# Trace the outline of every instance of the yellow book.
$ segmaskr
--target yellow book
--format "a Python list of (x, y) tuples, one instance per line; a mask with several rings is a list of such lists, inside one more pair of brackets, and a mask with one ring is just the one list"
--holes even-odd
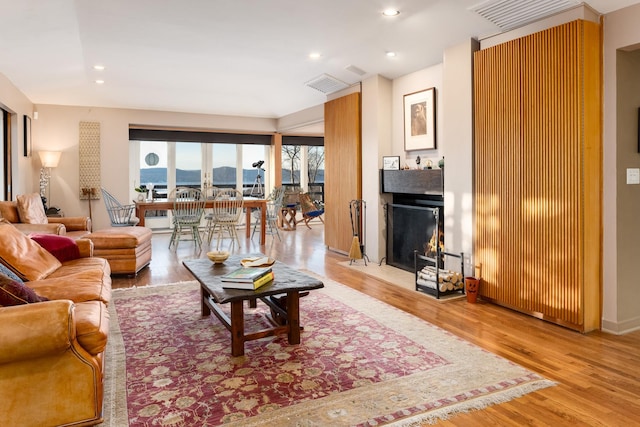
[(270, 283), (274, 278), (274, 274), (272, 270), (266, 274), (258, 278), (252, 282), (222, 282), (222, 287), (226, 289), (236, 289), (251, 290), (255, 290), (266, 284)]

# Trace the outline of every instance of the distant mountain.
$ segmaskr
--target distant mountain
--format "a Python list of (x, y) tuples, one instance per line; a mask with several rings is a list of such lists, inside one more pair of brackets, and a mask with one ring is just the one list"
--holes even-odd
[[(146, 168), (140, 170), (140, 182), (143, 186), (150, 182), (161, 185), (166, 185), (167, 181), (167, 168)], [(221, 167), (212, 169), (213, 185), (233, 185), (236, 180), (236, 168), (230, 167)], [(201, 170), (187, 170), (177, 169), (176, 173), (177, 185), (192, 185), (200, 183), (201, 175)], [(243, 169), (243, 181), (245, 185), (250, 185), (256, 181), (257, 176), (256, 169)], [(283, 183), (290, 184), (290, 174), (288, 170), (282, 170)], [(324, 183), (324, 170), (319, 170), (316, 176), (316, 182)], [(296, 178), (299, 177), (299, 171), (295, 171)], [(261, 174), (264, 183), (264, 170)]]

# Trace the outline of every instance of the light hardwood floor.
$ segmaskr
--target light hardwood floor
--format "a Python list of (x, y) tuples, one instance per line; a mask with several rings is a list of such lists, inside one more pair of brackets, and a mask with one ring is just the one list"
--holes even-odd
[[(458, 415), (440, 423), (446, 426), (474, 426), (478, 425), (517, 426), (529, 425), (534, 426), (640, 426), (640, 331), (621, 336), (598, 332), (584, 335), (489, 303), (468, 304), (464, 299), (440, 304), (427, 296), (389, 284), (338, 264), (349, 259), (344, 255), (327, 250), (323, 242), (324, 227), (318, 222), (312, 222), (312, 228), (300, 227), (294, 231), (280, 231), (282, 243), (268, 235), (266, 246), (259, 246), (257, 234), (253, 240), (241, 240), (242, 247), (235, 253), (262, 252), (296, 268), (309, 270), (361, 291), (434, 324), (491, 352), (501, 356), (557, 382), (557, 385), (487, 409)], [(154, 234), (152, 263), (134, 278), (114, 277), (113, 288), (169, 283), (193, 279), (182, 265), (182, 260), (206, 257), (207, 243), (200, 252), (195, 251), (192, 242), (181, 242), (177, 250), (168, 250), (169, 234)], [(469, 368), (473, 370), (473, 361), (469, 360)], [(215, 249), (215, 240), (210, 246)]]

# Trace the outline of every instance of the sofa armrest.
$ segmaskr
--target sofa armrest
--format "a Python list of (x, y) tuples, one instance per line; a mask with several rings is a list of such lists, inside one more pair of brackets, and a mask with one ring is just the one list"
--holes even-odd
[(67, 231), (91, 231), (91, 219), (88, 217), (79, 217), (49, 217), (47, 221), (51, 224), (63, 224), (66, 228)]
[(74, 315), (74, 303), (69, 300), (57, 300), (0, 308), (0, 332), (0, 364), (15, 362), (61, 353), (68, 349), (76, 338)]
[(39, 234), (47, 234), (66, 235), (66, 228), (64, 224), (59, 223), (39, 224), (17, 223), (12, 223), (18, 230), (25, 234), (30, 234), (34, 233)]
[(80, 257), (92, 257), (93, 255), (94, 246), (93, 242), (89, 239), (85, 238), (81, 238), (76, 240), (76, 243), (78, 246), (80, 254)]

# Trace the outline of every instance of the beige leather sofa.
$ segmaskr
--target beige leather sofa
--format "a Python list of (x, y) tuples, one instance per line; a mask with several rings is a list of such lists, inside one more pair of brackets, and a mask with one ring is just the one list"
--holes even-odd
[(24, 284), (49, 301), (0, 307), (0, 424), (26, 426), (80, 426), (97, 424), (103, 420), (103, 379), (105, 362), (104, 358), (109, 328), (108, 304), (111, 297), (110, 267), (106, 260), (92, 256), (93, 243), (87, 239), (76, 240), (81, 257), (62, 262), (4, 219), (0, 219), (0, 261), (24, 280)]
[(47, 217), (39, 195), (35, 194), (31, 194), (18, 196), (16, 201), (0, 201), (0, 218), (4, 218), (25, 234), (36, 233), (66, 235), (72, 238), (77, 239), (88, 235), (91, 231), (91, 220), (87, 217)]

